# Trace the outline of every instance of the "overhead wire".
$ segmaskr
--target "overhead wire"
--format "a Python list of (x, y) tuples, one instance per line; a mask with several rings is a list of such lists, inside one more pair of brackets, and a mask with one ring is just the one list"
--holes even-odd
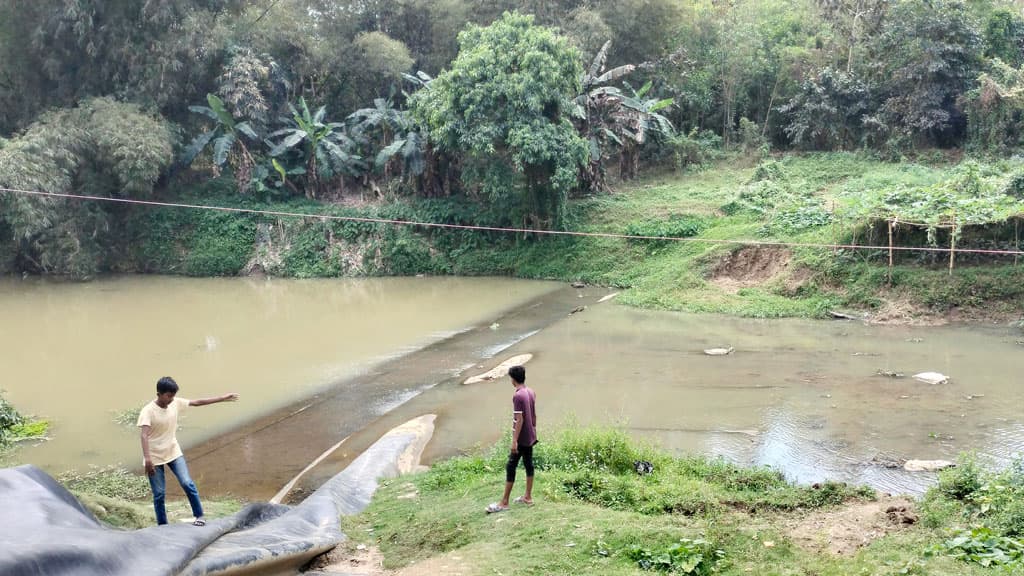
[(690, 243), (788, 248), (817, 248), (835, 250), (878, 250), (906, 252), (945, 253), (953, 251), (959, 254), (979, 254), (999, 256), (1023, 256), (1023, 250), (965, 248), (952, 248), (932, 246), (908, 246), (866, 245), (835, 243), (796, 242), (743, 239), (724, 239), (625, 234), (621, 233), (574, 231), (443, 223), (385, 218), (308, 213), (196, 204), (49, 192), (0, 187), (0, 192), (30, 196), (172, 208), (204, 210), (267, 216), (367, 223), (441, 229), (505, 233), (634, 240), (668, 241)]

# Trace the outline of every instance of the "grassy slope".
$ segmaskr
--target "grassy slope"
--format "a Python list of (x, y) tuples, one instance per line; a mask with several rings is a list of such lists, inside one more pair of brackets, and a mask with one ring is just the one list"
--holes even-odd
[[(922, 523), (876, 540), (849, 558), (799, 548), (785, 529), (794, 519), (874, 496), (842, 485), (827, 484), (819, 488), (790, 486), (769, 469), (740, 469), (722, 462), (698, 458), (676, 459), (629, 443), (623, 432), (569, 431), (555, 442), (540, 445), (534, 507), (514, 506), (510, 512), (487, 516), (482, 509), (499, 495), (503, 485), (502, 455), (497, 451), (441, 463), (426, 473), (395, 480), (381, 489), (370, 508), (361, 516), (347, 519), (345, 529), (356, 541), (381, 547), (387, 567), (400, 567), (451, 551), (474, 574), (644, 574), (629, 551), (636, 546), (656, 557), (682, 538), (707, 540), (707, 550), (722, 550), (725, 559), (716, 566), (722, 574), (806, 575), (901, 574), (968, 575), (992, 574), (993, 570), (955, 560), (946, 554), (926, 555), (924, 551), (945, 540), (949, 528), (968, 523), (965, 503), (936, 490), (924, 508)], [(634, 474), (629, 462), (642, 457), (655, 463), (655, 473), (641, 478)], [(964, 478), (946, 475), (944, 487), (955, 486)], [(687, 573), (677, 560), (674, 573)]]
[[(886, 269), (876, 254), (861, 252), (834, 254), (831, 249), (797, 248), (792, 250), (795, 262), (810, 271), (810, 277), (797, 288), (780, 282), (742, 288), (737, 293), (724, 292), (707, 279), (719, 259), (737, 249), (737, 245), (685, 242), (656, 245), (614, 240), (567, 241), (562, 251), (550, 241), (524, 253), (513, 273), (529, 277), (579, 278), (597, 283), (630, 287), (620, 301), (636, 306), (661, 309), (727, 313), (759, 317), (803, 316), (818, 317), (834, 306), (877, 307), (891, 294), (902, 293), (914, 303), (941, 312), (956, 306), (975, 306), (997, 300), (1020, 310), (1024, 273), (1015, 266), (958, 267), (951, 278), (942, 267), (897, 266), (891, 288), (887, 286)], [(833, 224), (797, 230), (766, 226), (773, 214), (739, 213), (725, 217), (720, 211), (754, 181), (756, 168), (731, 162), (694, 174), (652, 178), (613, 194), (578, 203), (578, 230), (621, 233), (629, 223), (645, 223), (656, 231), (659, 221), (682, 215), (708, 216), (705, 228), (697, 238), (812, 243), (850, 242), (856, 223), (839, 219)], [(861, 194), (874, 194), (901, 186), (929, 185), (948, 177), (951, 165), (887, 164), (858, 155), (835, 153), (785, 157), (776, 163), (782, 173), (775, 178), (794, 193), (813, 194), (827, 210), (840, 213)]]

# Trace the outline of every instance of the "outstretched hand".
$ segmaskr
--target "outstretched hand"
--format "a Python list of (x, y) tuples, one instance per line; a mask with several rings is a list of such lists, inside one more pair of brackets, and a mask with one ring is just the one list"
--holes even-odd
[(237, 401), (239, 398), (239, 394), (237, 393), (230, 393), (228, 394), (227, 394), (222, 397), (222, 401), (231, 402)]

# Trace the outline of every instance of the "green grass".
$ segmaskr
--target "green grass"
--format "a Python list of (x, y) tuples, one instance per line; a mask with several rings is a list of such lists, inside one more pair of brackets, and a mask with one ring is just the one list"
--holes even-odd
[[(100, 520), (114, 527), (125, 529), (137, 529), (155, 525), (155, 520), (149, 484), (146, 477), (118, 466), (92, 467), (85, 471), (69, 471), (59, 476), (57, 480), (76, 496), (82, 504)], [(215, 518), (229, 515), (241, 510), (242, 502), (229, 499), (210, 500), (203, 499), (205, 517)], [(169, 486), (170, 491), (166, 505), (168, 520), (172, 523), (192, 517), (189, 505), (183, 496), (175, 497), (173, 487)]]
[[(877, 202), (893, 189), (922, 189), (952, 179), (959, 169), (951, 164), (891, 164), (853, 153), (787, 155), (748, 167), (736, 166), (735, 160), (696, 174), (658, 176), (632, 185), (622, 185), (617, 193), (579, 202), (576, 206), (575, 229), (592, 232), (633, 233), (641, 222), (647, 230), (672, 229), (672, 222), (699, 221), (699, 234), (667, 234), (688, 237), (685, 242), (576, 239), (546, 240), (524, 249), (505, 247), (513, 255), (509, 273), (524, 277), (581, 280), (629, 289), (619, 301), (644, 308), (732, 314), (751, 317), (822, 316), (832, 307), (875, 307), (895, 288), (921, 306), (939, 312), (955, 307), (987, 306), (995, 302), (1019, 310), (1024, 299), (1021, 268), (1010, 265), (979, 265), (963, 258), (951, 276), (945, 268), (946, 258), (901, 253), (892, 284), (888, 279), (885, 253), (835, 251), (825, 248), (793, 247), (790, 269), (773, 282), (752, 283), (735, 291), (724, 290), (711, 281), (712, 271), (720, 260), (741, 247), (730, 242), (755, 241), (788, 242), (801, 244), (866, 243), (884, 244), (884, 240), (868, 237), (864, 219), (855, 212), (864, 202)], [(985, 174), (1010, 173), (1016, 165), (984, 166)], [(927, 239), (922, 231), (919, 237), (903, 237), (904, 244), (926, 245)], [(788, 282), (786, 277), (801, 269), (801, 282)]]
[[(977, 575), (994, 573), (979, 564), (955, 558), (958, 549), (947, 545), (956, 530), (996, 518), (991, 508), (981, 515), (972, 497), (999, 492), (1000, 520), (990, 522), (994, 534), (1011, 539), (1016, 502), (1024, 500), (1024, 494), (1008, 488), (1016, 477), (1011, 472), (992, 474), (969, 464), (944, 475), (942, 483), (926, 497), (922, 523), (878, 539), (848, 558), (805, 549), (791, 540), (787, 528), (793, 520), (875, 497), (870, 490), (831, 483), (816, 487), (794, 486), (769, 468), (743, 469), (719, 460), (700, 457), (676, 458), (630, 441), (623, 431), (595, 429), (570, 429), (554, 440), (537, 446), (536, 504), (495, 515), (484, 515), (484, 507), (500, 495), (503, 484), (503, 456), (498, 449), (438, 463), (428, 472), (386, 482), (363, 515), (344, 519), (346, 533), (356, 542), (379, 546), (384, 555), (386, 567), (395, 568), (449, 553), (477, 574), (646, 574), (638, 559), (661, 559), (663, 571), (675, 573), (720, 574), (814, 575), (823, 576), (893, 574)], [(655, 473), (640, 477), (632, 469), (635, 458), (652, 461)], [(694, 565), (691, 547), (701, 548), (703, 561)], [(1024, 566), (1018, 565), (1005, 573), (1024, 574)]]

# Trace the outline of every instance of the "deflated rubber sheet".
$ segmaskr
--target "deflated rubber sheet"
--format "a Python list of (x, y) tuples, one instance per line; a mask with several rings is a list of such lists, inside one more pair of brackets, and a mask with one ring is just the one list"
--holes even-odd
[(33, 466), (0, 469), (0, 576), (186, 575), (190, 576), (259, 573), (294, 573), (297, 568), (345, 540), (340, 528), (340, 515), (357, 514), (369, 504), (379, 479), (397, 476), (413, 451), (416, 462), (433, 429), (433, 415), (396, 428), (376, 442), (348, 466), (298, 505), (252, 504), (231, 517), (209, 520), (205, 528), (184, 524), (158, 526), (132, 531), (115, 530), (100, 523), (74, 496), (43, 471)]

